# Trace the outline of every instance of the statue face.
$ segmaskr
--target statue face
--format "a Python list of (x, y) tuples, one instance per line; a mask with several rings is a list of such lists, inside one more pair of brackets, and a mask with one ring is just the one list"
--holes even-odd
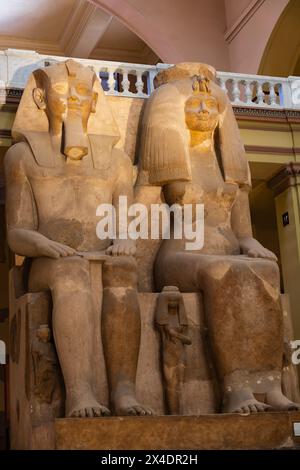
[(81, 118), (83, 126), (85, 129), (91, 112), (95, 112), (97, 98), (97, 94), (93, 92), (92, 83), (71, 76), (67, 76), (59, 80), (54, 81), (50, 79), (47, 82), (44, 90), (38, 88), (34, 90), (34, 98), (36, 103), (40, 109), (44, 109), (50, 122), (61, 123), (67, 119), (68, 114), (75, 115)]
[(64, 152), (65, 156), (72, 160), (81, 160), (84, 156), (88, 154), (87, 129), (88, 120), (91, 113), (96, 111), (96, 107), (98, 95), (93, 90), (93, 83), (92, 79), (87, 79), (81, 74), (69, 74), (67, 72), (59, 74), (55, 77), (47, 77), (44, 81), (44, 88), (35, 88), (33, 94), (34, 100), (38, 107), (46, 112), (49, 121), (50, 133), (53, 135), (60, 135), (64, 130)]
[(215, 97), (209, 94), (202, 93), (193, 95), (186, 101), (185, 106), (185, 118), (187, 127), (192, 131), (197, 131), (202, 132), (213, 131), (218, 123), (218, 118), (219, 114), (218, 105), (217, 101)]

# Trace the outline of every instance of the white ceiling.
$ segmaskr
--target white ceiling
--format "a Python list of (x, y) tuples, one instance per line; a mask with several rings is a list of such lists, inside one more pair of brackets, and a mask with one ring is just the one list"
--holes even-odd
[(1, 35), (15, 36), (19, 38), (28, 38), (36, 40), (49, 41), (57, 42), (61, 33), (77, 0), (0, 0), (0, 29)]
[(116, 19), (85, 0), (0, 0), (0, 49), (14, 48), (34, 50), (43, 54), (62, 55), (76, 57), (144, 63), (156, 63), (158, 58), (145, 43)]

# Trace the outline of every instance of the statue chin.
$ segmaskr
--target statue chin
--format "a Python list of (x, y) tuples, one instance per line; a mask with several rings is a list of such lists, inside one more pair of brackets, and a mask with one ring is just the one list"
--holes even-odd
[(88, 148), (83, 146), (69, 146), (64, 149), (64, 153), (69, 159), (77, 161), (81, 160), (84, 156), (88, 154)]

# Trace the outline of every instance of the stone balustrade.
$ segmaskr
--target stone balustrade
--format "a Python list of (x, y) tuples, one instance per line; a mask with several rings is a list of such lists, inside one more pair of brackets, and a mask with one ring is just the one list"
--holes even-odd
[[(300, 109), (300, 77), (290, 77), (286, 78), (232, 73), (228, 72), (218, 72), (217, 77), (220, 85), (227, 94), (232, 104), (236, 106), (261, 108), (292, 109)], [(147, 98), (155, 88), (155, 77), (159, 70), (169, 67), (169, 64), (145, 65), (85, 59), (75, 59), (83, 64), (91, 67), (101, 81), (103, 88), (107, 94), (128, 97)], [(42, 55), (32, 51), (9, 49), (0, 53), (0, 89), (23, 89), (30, 74), (34, 70), (66, 59), (65, 57)]]

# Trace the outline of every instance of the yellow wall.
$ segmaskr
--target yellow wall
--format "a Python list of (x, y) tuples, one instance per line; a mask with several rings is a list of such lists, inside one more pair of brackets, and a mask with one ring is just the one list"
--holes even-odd
[[(283, 279), (285, 290), (289, 294), (294, 326), (295, 339), (300, 339), (300, 224), (299, 199), (300, 195), (299, 190), (300, 187), (290, 187), (276, 197), (275, 200), (277, 216), (277, 224), (281, 255)], [(282, 219), (282, 215), (287, 212), (289, 215), (289, 225), (283, 226)]]

